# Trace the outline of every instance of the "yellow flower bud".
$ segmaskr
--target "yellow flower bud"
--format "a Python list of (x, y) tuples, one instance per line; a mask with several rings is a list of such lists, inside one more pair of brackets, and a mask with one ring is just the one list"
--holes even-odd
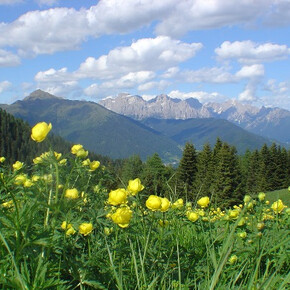
[(169, 208), (171, 204), (169, 200), (166, 198), (161, 198), (161, 206), (160, 211), (162, 212), (166, 212)]
[(12, 166), (14, 171), (18, 171), (19, 170), (23, 167), (23, 163), (19, 161), (16, 161)]
[(281, 199), (279, 199), (279, 200), (273, 203), (271, 207), (272, 210), (276, 213), (281, 213), (286, 206), (283, 203)]
[(46, 137), (48, 133), (49, 133), (52, 128), (52, 127), (51, 123), (47, 124), (46, 122), (41, 122), (37, 124), (32, 128), (31, 138), (35, 141), (38, 142), (42, 142)]
[(81, 144), (76, 144), (78, 145), (73, 145), (71, 149), (71, 153), (75, 155), (76, 155), (79, 150), (84, 148), (83, 147)]
[(262, 201), (266, 198), (264, 197), (266, 196), (264, 192), (260, 192), (258, 196), (258, 198), (261, 202)]
[(244, 197), (244, 203), (246, 203), (250, 202), (252, 198), (250, 197), (252, 196), (246, 195)]
[(93, 161), (89, 164), (90, 168), (90, 171), (94, 171), (100, 166), (100, 162), (98, 161)]
[(6, 158), (4, 157), (0, 157), (0, 163), (1, 163), (5, 162)]
[(237, 262), (238, 258), (236, 255), (232, 255), (229, 259), (230, 260), (228, 260), (230, 264), (235, 264)]
[(181, 199), (178, 199), (177, 201), (172, 204), (172, 208), (175, 209), (181, 209), (183, 207), (184, 203), (183, 199), (179, 198)]
[(135, 195), (139, 192), (143, 190), (144, 188), (144, 187), (141, 183), (140, 179), (138, 178), (137, 178), (133, 180), (129, 180), (128, 184), (127, 189), (130, 193), (130, 194)]
[(262, 230), (264, 228), (265, 224), (262, 222), (261, 222), (257, 224), (257, 228), (258, 230)]
[(197, 212), (195, 212), (191, 211), (187, 213), (187, 217), (190, 221), (194, 222), (198, 220), (199, 216)]
[(78, 190), (75, 188), (71, 188), (73, 189), (67, 189), (65, 193), (65, 197), (71, 199), (77, 199), (79, 196)]
[(198, 205), (204, 208), (208, 206), (210, 201), (209, 197), (205, 196), (207, 197), (204, 197), (200, 198), (197, 202)]

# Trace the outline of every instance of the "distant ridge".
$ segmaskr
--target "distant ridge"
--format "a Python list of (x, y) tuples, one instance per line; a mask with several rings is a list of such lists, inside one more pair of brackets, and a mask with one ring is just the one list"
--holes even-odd
[(211, 103), (201, 104), (197, 99), (191, 98), (184, 100), (171, 98), (166, 95), (160, 95), (148, 101), (138, 96), (121, 94), (115, 98), (108, 98), (100, 101), (99, 104), (113, 111), (123, 115), (129, 116), (138, 120), (142, 120), (147, 118), (170, 119), (212, 118), (227, 120), (235, 124), (248, 131), (262, 136), (268, 138), (282, 142), (288, 142), (290, 145), (290, 111), (278, 108), (266, 108), (264, 107), (258, 108), (248, 104), (241, 103), (236, 100), (231, 100), (221, 103)]

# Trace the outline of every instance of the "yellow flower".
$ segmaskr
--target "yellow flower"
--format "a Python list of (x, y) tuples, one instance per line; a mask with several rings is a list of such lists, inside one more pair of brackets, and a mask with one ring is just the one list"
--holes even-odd
[(243, 216), (238, 223), (238, 226), (243, 226), (246, 222), (245, 218)]
[(153, 211), (159, 210), (161, 209), (162, 199), (159, 197), (155, 195), (150, 195), (146, 201), (146, 204), (147, 208), (151, 209)]
[(247, 203), (251, 201), (251, 199), (252, 199), (250, 195), (245, 195), (244, 198), (244, 203)]
[(112, 190), (109, 194), (108, 203), (115, 206), (118, 205), (123, 204), (127, 202), (127, 193), (125, 189), (121, 188), (118, 189), (114, 190)]
[(79, 150), (84, 148), (83, 147), (81, 144), (76, 144), (78, 145), (73, 145), (71, 149), (71, 153), (75, 155), (76, 155)]
[(204, 197), (200, 198), (197, 202), (198, 205), (204, 208), (208, 206), (210, 201), (209, 197), (205, 196), (207, 197)]
[(242, 232), (238, 234), (239, 237), (243, 239), (246, 238), (247, 234), (246, 232)]
[(230, 260), (228, 260), (230, 264), (235, 264), (237, 262), (238, 258), (236, 255), (232, 255), (229, 259)]
[(43, 161), (44, 160), (40, 157), (37, 157), (33, 159), (33, 163), (36, 164), (42, 163)]
[(12, 166), (14, 170), (15, 171), (19, 170), (23, 167), (23, 163), (19, 161), (16, 161)]
[(108, 236), (112, 233), (113, 229), (114, 228), (111, 228), (105, 227), (104, 230), (105, 235)]
[(37, 124), (32, 128), (31, 138), (35, 141), (38, 142), (42, 142), (46, 137), (48, 133), (49, 133), (52, 128), (52, 127), (51, 123), (47, 124), (46, 122), (41, 122)]
[(196, 212), (191, 211), (187, 212), (187, 217), (190, 221), (194, 222), (198, 220), (199, 216), (197, 212)]
[(258, 198), (261, 202), (262, 201), (266, 198), (264, 197), (266, 196), (264, 192), (260, 192), (258, 196)]
[(73, 189), (67, 189), (65, 193), (65, 197), (71, 199), (77, 199), (79, 196), (78, 190), (75, 188), (71, 188)]
[(2, 206), (6, 208), (10, 208), (14, 206), (14, 204), (13, 200), (10, 200), (10, 201), (2, 203)]
[(71, 224), (67, 224), (66, 220), (65, 222), (64, 220), (61, 226), (62, 229), (66, 231), (66, 235), (68, 236), (74, 234), (76, 232), (72, 225)]
[(262, 222), (261, 222), (257, 224), (257, 228), (258, 230), (262, 230), (265, 226), (266, 225)]
[(59, 162), (60, 165), (65, 165), (67, 163), (67, 159), (61, 159)]
[(89, 166), (90, 164), (90, 159), (88, 158), (89, 159), (85, 159), (82, 163), (83, 166)]
[(59, 160), (61, 158), (62, 154), (63, 153), (59, 153), (54, 151), (54, 155), (57, 160)]
[(161, 206), (160, 211), (162, 212), (166, 212), (169, 208), (171, 204), (169, 200), (165, 197), (163, 198), (161, 198)]
[(41, 177), (37, 175), (33, 175), (31, 179), (32, 179), (33, 182), (37, 182), (40, 178)]
[(6, 158), (4, 157), (0, 157), (0, 163), (1, 163), (5, 162)]
[(88, 151), (83, 150), (85, 149), (81, 149), (77, 151), (76, 156), (82, 158), (86, 158), (88, 155)]
[(127, 189), (132, 195), (136, 195), (136, 194), (144, 189), (144, 187), (141, 183), (141, 182), (139, 178), (137, 178), (133, 180), (129, 180), (128, 187), (127, 185)]
[(90, 171), (94, 171), (100, 166), (100, 162), (98, 161), (92, 161), (92, 163), (91, 161), (89, 165), (90, 167)]
[(93, 229), (93, 227), (92, 223), (83, 223), (79, 226), (79, 230), (80, 234), (83, 234), (85, 236), (91, 233)]
[(128, 227), (130, 221), (132, 216), (132, 210), (131, 210), (127, 207), (121, 207), (116, 210), (116, 212), (111, 215), (111, 219), (112, 219), (114, 223), (119, 224), (117, 225), (123, 228)]
[(24, 185), (23, 183), (24, 187), (29, 187), (33, 186), (33, 184), (32, 180), (28, 179), (26, 181), (25, 179)]
[(15, 179), (14, 183), (17, 185), (19, 185), (24, 184), (27, 179), (27, 176), (23, 174), (20, 174), (16, 176)]
[(184, 204), (183, 199), (179, 198), (181, 199), (178, 199), (177, 201), (172, 204), (172, 208), (175, 209), (181, 209), (182, 208)]
[(276, 213), (281, 213), (286, 206), (283, 203), (281, 199), (279, 199), (279, 200), (273, 203), (271, 207), (272, 210)]
[(229, 210), (229, 214), (228, 212), (230, 218), (232, 219), (236, 219), (239, 215), (239, 210), (235, 209), (231, 210)]

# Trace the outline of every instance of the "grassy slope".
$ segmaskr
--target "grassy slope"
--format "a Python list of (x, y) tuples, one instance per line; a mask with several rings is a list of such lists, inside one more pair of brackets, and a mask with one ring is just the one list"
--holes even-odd
[(272, 203), (280, 199), (284, 202), (283, 203), (289, 207), (290, 207), (290, 191), (287, 189), (280, 189), (282, 190), (277, 190), (269, 192), (266, 193), (266, 198)]

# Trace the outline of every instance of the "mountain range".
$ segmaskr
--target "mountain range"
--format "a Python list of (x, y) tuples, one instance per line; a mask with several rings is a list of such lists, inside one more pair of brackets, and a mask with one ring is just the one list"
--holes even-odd
[[(160, 117), (160, 109), (156, 106), (157, 102), (164, 105), (163, 113), (168, 117), (172, 117), (170, 111), (176, 113), (175, 118), (148, 118), (143, 117), (142, 121), (137, 119), (138, 114), (133, 116), (134, 108), (138, 107), (138, 101), (145, 102), (140, 96), (121, 96), (114, 101), (124, 100), (124, 106), (133, 113), (131, 117), (116, 113), (95, 102), (72, 100), (57, 97), (38, 89), (22, 100), (17, 101), (11, 105), (3, 104), (0, 107), (13, 115), (26, 121), (32, 126), (41, 121), (51, 122), (53, 126), (53, 133), (59, 135), (70, 142), (82, 144), (85, 148), (95, 153), (113, 158), (126, 158), (136, 153), (144, 160), (149, 156), (156, 152), (160, 155), (164, 162), (177, 162), (182, 154), (182, 148), (187, 141), (192, 142), (197, 149), (201, 149), (205, 141), (214, 146), (217, 137), (237, 147), (239, 153), (243, 153), (247, 149), (253, 150), (262, 147), (264, 143), (271, 144), (271, 140), (249, 132), (227, 120), (210, 117), (206, 119), (202, 113), (211, 111), (194, 99), (183, 101), (172, 99), (164, 95), (158, 96), (155, 100), (147, 102), (155, 109), (155, 117)], [(194, 118), (187, 118), (194, 109), (198, 115)], [(174, 103), (180, 110), (174, 110)], [(183, 118), (178, 117), (183, 113)], [(166, 105), (169, 109), (165, 109)]]
[(183, 100), (170, 97), (164, 94), (147, 101), (141, 97), (136, 95), (120, 94), (115, 98), (107, 98), (100, 101), (99, 104), (117, 113), (131, 117), (137, 120), (142, 120), (147, 118), (168, 119), (177, 119), (206, 118), (224, 119), (231, 122), (248, 131), (270, 139), (282, 142), (290, 143), (290, 112), (284, 109), (278, 108), (269, 108), (263, 107), (259, 108), (248, 104), (241, 103), (235, 100), (227, 101), (223, 103), (211, 103), (201, 104), (197, 99), (191, 98)]

